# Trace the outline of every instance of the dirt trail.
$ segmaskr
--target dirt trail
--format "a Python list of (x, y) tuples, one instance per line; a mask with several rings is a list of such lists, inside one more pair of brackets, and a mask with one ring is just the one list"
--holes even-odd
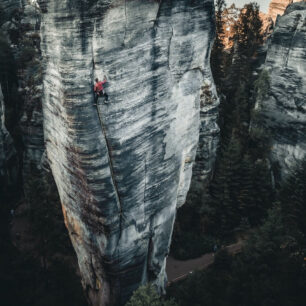
[[(15, 215), (11, 223), (11, 239), (13, 244), (21, 251), (28, 253), (30, 252), (33, 253), (34, 257), (38, 256), (37, 252), (38, 238), (33, 235), (30, 224), (29, 219), (26, 213), (27, 212), (26, 205), (22, 203), (18, 208), (15, 213)], [(170, 256), (167, 259), (166, 271), (168, 278), (168, 285), (173, 282), (175, 282), (185, 278), (191, 273), (196, 270), (201, 270), (206, 268), (211, 265), (214, 261), (214, 253), (207, 253), (198, 258), (194, 259), (186, 260), (177, 260)], [(240, 252), (243, 244), (244, 240), (240, 239), (237, 243), (225, 247), (230, 254), (235, 254)]]
[[(168, 284), (178, 281), (187, 277), (191, 273), (196, 270), (201, 270), (206, 268), (211, 265), (214, 261), (214, 253), (209, 253), (195, 259), (186, 260), (182, 261), (183, 260), (177, 260), (170, 256), (167, 259), (166, 271), (168, 278)], [(242, 239), (236, 243), (225, 247), (230, 254), (236, 254), (240, 252), (243, 244)]]

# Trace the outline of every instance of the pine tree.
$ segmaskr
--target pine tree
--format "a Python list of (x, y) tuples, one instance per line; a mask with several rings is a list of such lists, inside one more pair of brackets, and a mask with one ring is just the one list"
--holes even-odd
[(241, 158), (241, 147), (239, 142), (236, 137), (232, 136), (228, 146), (221, 154), (221, 156), (216, 166), (215, 175), (211, 184), (211, 206), (216, 208), (214, 217), (217, 230), (221, 230), (220, 234), (226, 234), (235, 228), (239, 223), (240, 218), (238, 204), (236, 195), (239, 187), (239, 170)]
[(306, 227), (305, 223), (306, 217), (306, 158), (301, 164), (292, 174), (288, 179), (286, 183), (280, 192), (279, 197), (279, 201), (280, 201), (285, 223), (289, 232), (293, 235), (300, 238), (305, 248), (306, 246)]
[(250, 77), (251, 69), (252, 59), (256, 54), (258, 48), (263, 42), (263, 38), (261, 29), (262, 27), (262, 22), (259, 15), (259, 7), (257, 3), (252, 3), (245, 5), (240, 14), (237, 22), (235, 26), (235, 49), (236, 55), (235, 70), (239, 71), (239, 74), (236, 75), (242, 80), (248, 82)]
[(247, 55), (248, 57), (253, 56), (256, 51), (257, 47), (263, 42), (263, 37), (261, 33), (262, 23), (259, 14), (259, 5), (254, 2), (252, 3), (246, 4), (242, 10), (236, 25), (236, 38), (235, 38), (238, 43), (239, 48), (243, 54)]
[(239, 187), (237, 196), (238, 202), (241, 218), (246, 217), (250, 219), (254, 213), (254, 210), (256, 210), (255, 196), (253, 188), (253, 164), (249, 155), (245, 155), (242, 160), (239, 171)]
[(271, 81), (270, 76), (268, 71), (264, 69), (265, 70), (262, 70), (258, 78), (254, 83), (254, 88), (256, 92), (256, 99), (262, 102), (268, 93), (270, 88), (270, 83)]
[[(230, 64), (226, 69), (226, 77), (222, 83), (222, 91), (225, 95), (227, 99), (221, 99), (220, 111), (221, 133), (221, 140), (223, 140), (232, 134), (233, 128), (236, 128), (236, 131), (245, 142), (248, 132), (251, 108), (254, 102), (250, 99), (253, 79), (252, 75), (254, 58), (258, 48), (263, 42), (261, 31), (262, 22), (259, 16), (259, 8), (256, 3), (252, 3), (245, 6), (241, 11), (234, 27), (235, 33), (233, 47), (231, 51), (231, 56), (232, 60)], [(214, 60), (211, 65), (216, 65)]]
[(2, 90), (5, 97), (7, 96), (11, 89), (12, 84), (16, 81), (15, 74), (15, 68), (14, 61), (11, 48), (6, 36), (0, 30), (0, 82), (2, 86)]
[(241, 141), (243, 146), (245, 146), (246, 145), (249, 134), (250, 111), (250, 101), (249, 94), (247, 88), (247, 84), (243, 83), (238, 87), (233, 103), (233, 115), (232, 117), (234, 130), (233, 131)]
[(211, 62), (212, 72), (218, 89), (220, 89), (221, 83), (221, 81), (224, 76), (224, 42), (223, 44), (224, 38), (224, 30), (223, 11), (226, 5), (225, 0), (217, 0), (215, 5), (216, 9), (215, 19), (216, 21), (216, 35), (212, 51), (211, 58)]
[(157, 291), (153, 285), (149, 284), (148, 285), (139, 287), (133, 294), (130, 300), (126, 305), (127, 306), (174, 306), (178, 305), (173, 301), (175, 300), (164, 300), (158, 295)]

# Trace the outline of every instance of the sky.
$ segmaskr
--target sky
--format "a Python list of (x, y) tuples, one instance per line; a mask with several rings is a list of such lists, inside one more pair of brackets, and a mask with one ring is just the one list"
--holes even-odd
[(227, 7), (228, 6), (230, 6), (233, 2), (238, 7), (243, 7), (245, 3), (246, 4), (252, 2), (257, 2), (260, 6), (261, 11), (267, 13), (270, 0), (226, 0)]

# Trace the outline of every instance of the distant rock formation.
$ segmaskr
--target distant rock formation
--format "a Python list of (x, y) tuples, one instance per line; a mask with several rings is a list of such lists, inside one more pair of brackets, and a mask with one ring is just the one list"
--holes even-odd
[(290, 5), (283, 16), (279, 18), (275, 29), (269, 42), (267, 55), (265, 64), (265, 68), (268, 72), (270, 77), (270, 87), (264, 99), (257, 101), (256, 107), (257, 111), (263, 119), (263, 123), (266, 130), (270, 132), (272, 140), (271, 157), (274, 164), (279, 164), (281, 178), (286, 177), (305, 155), (306, 151), (306, 70), (306, 2), (298, 2)]
[(273, 22), (275, 22), (277, 18), (278, 15), (282, 16), (284, 13), (288, 5), (295, 2), (299, 2), (302, 0), (271, 0), (269, 7), (268, 16), (272, 18)]
[(273, 30), (273, 21), (271, 17), (269, 15), (262, 12), (260, 12), (260, 17), (262, 21), (262, 32), (265, 39), (269, 37), (271, 34)]

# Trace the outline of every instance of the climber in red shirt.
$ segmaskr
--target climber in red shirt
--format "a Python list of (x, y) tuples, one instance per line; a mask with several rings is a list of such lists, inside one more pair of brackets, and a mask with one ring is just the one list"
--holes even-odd
[(95, 101), (95, 106), (97, 102), (99, 97), (102, 96), (106, 97), (105, 98), (105, 101), (108, 101), (108, 96), (104, 89), (103, 85), (108, 81), (104, 75), (104, 79), (103, 81), (99, 81), (98, 78), (95, 79), (96, 83), (94, 85)]

